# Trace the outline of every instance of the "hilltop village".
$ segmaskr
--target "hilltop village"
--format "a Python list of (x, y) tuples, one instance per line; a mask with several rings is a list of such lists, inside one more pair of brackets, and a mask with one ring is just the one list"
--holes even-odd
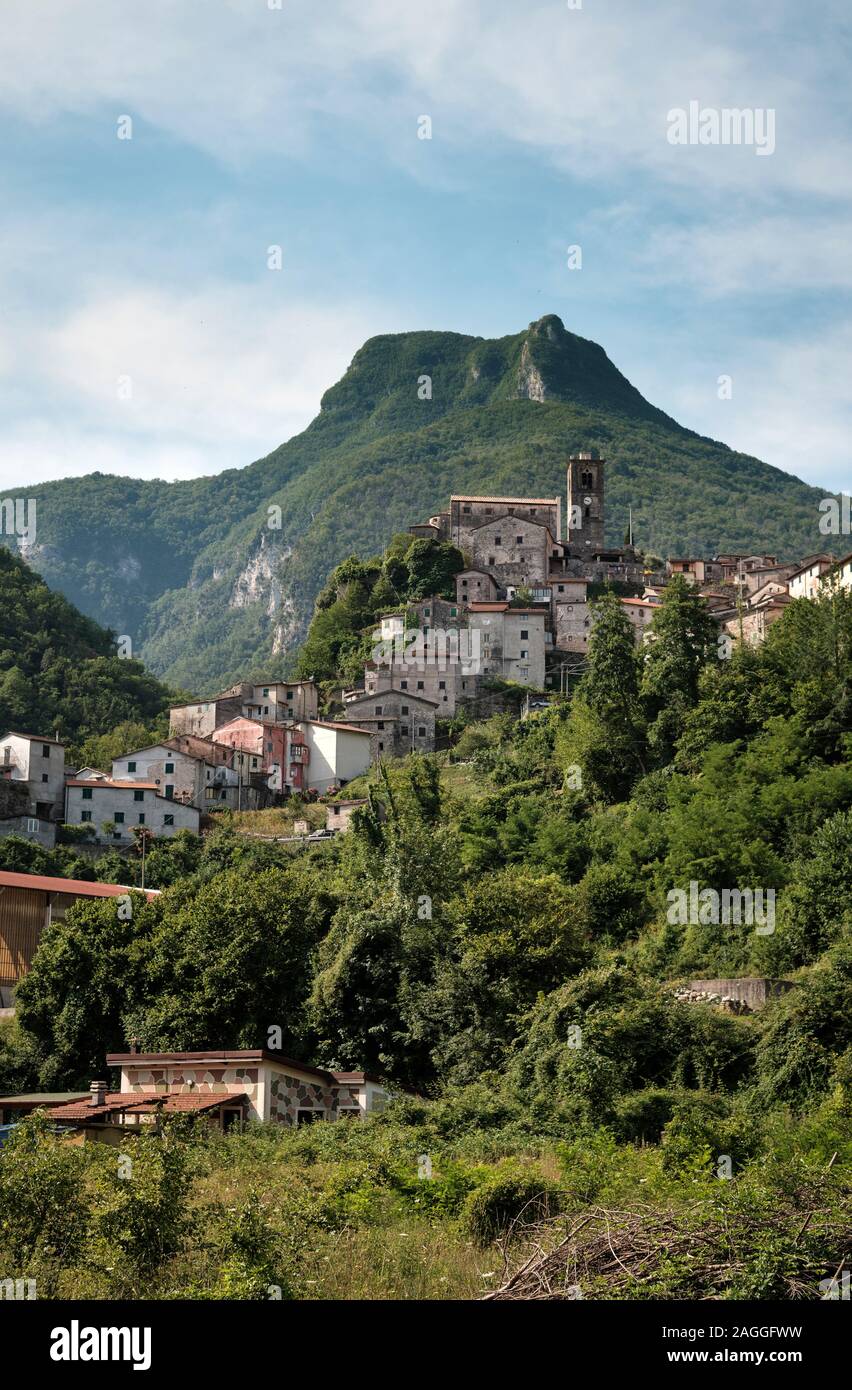
[(616, 591), (639, 644), (653, 640), (652, 620), (674, 575), (696, 587), (722, 632), (733, 642), (762, 643), (771, 625), (795, 598), (815, 599), (827, 581), (852, 588), (852, 555), (812, 554), (795, 563), (764, 554), (720, 554), (711, 559), (646, 556), (631, 543), (616, 549), (605, 546), (605, 460), (588, 451), (568, 459), (565, 510), (560, 497), (451, 496), (448, 509), (408, 528), (413, 538), (453, 545), (464, 559), (452, 596), (435, 595), (381, 614), (361, 684), (329, 694), (312, 679), (239, 682), (216, 696), (171, 708), (168, 738), (114, 759), (110, 768), (66, 768), (65, 747), (56, 738), (8, 730), (0, 740), (0, 835), (17, 834), (51, 847), (61, 824), (74, 828), (94, 844), (130, 847), (142, 837), (201, 831), (203, 817), (216, 810), (249, 811), (275, 805), (296, 792), (307, 799), (330, 795), (326, 830), (345, 830), (353, 804), (339, 796), (347, 784), (380, 760), (435, 750), (441, 726), (466, 709), (481, 717), (501, 708), (518, 710), (544, 705), (582, 671), (593, 623), (592, 599), (608, 585)]

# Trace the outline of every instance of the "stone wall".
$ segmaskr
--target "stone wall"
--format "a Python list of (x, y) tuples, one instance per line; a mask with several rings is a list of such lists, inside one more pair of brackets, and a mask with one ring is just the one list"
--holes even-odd
[(797, 986), (790, 981), (756, 977), (741, 977), (739, 978), (721, 978), (706, 980), (692, 980), (687, 988), (691, 993), (715, 996), (721, 1001), (726, 999), (735, 1000), (745, 1005), (751, 1010), (761, 1009), (769, 998), (785, 993)]

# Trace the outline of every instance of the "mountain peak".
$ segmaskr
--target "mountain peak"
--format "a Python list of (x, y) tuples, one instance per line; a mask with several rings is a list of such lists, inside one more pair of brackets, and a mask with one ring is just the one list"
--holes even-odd
[(528, 333), (534, 336), (544, 337), (551, 341), (556, 341), (569, 337), (560, 316), (553, 314), (548, 314), (529, 324)]

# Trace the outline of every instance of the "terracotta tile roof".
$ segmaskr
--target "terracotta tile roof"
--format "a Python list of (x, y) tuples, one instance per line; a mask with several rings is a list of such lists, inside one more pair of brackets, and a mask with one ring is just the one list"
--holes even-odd
[(73, 787), (86, 787), (128, 790), (137, 790), (144, 789), (157, 791), (158, 783), (153, 781), (116, 780), (110, 779), (85, 779), (73, 778), (66, 781), (66, 786)]
[(503, 612), (508, 610), (509, 606), (508, 602), (480, 602), (474, 601), (467, 605), (469, 611), (476, 612)]
[(137, 1094), (137, 1098), (141, 1103), (132, 1107), (133, 1113), (154, 1113), (161, 1108), (164, 1113), (192, 1113), (217, 1108), (223, 1104), (242, 1102), (249, 1100), (246, 1092), (204, 1092), (197, 1089), (189, 1092), (165, 1093), (151, 1093), (143, 1097)]
[(461, 495), (454, 495), (451, 496), (451, 502), (473, 502), (477, 503), (486, 502), (508, 503), (528, 505), (558, 505), (560, 499), (554, 497), (548, 498), (510, 497)]
[(111, 1112), (119, 1112), (140, 1099), (137, 1093), (107, 1093), (103, 1105), (93, 1106), (89, 1097), (85, 1100), (62, 1105), (51, 1109), (51, 1118), (61, 1120), (75, 1120), (85, 1118), (94, 1113), (102, 1115)]
[[(31, 874), (0, 871), (0, 887), (25, 888), (41, 891), (62, 893), (86, 897), (108, 897), (122, 895), (128, 892), (141, 891), (124, 885), (84, 881)], [(159, 895), (159, 890), (146, 889), (145, 894), (149, 899)]]
[(245, 1092), (219, 1093), (196, 1090), (187, 1092), (163, 1093), (150, 1092), (108, 1093), (103, 1105), (93, 1106), (89, 1100), (57, 1106), (50, 1110), (52, 1120), (77, 1122), (108, 1115), (130, 1112), (137, 1114), (153, 1114), (160, 1110), (164, 1113), (195, 1113), (217, 1108), (223, 1104), (248, 1100)]

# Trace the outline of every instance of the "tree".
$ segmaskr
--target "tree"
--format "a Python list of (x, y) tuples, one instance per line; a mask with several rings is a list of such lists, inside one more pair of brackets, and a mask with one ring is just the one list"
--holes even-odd
[(641, 691), (648, 718), (648, 745), (659, 766), (670, 762), (689, 713), (698, 701), (700, 674), (711, 655), (716, 655), (718, 630), (704, 600), (682, 575), (674, 575), (665, 588), (661, 605), (655, 614), (651, 626), (651, 640), (643, 649), (644, 666)]
[(280, 1029), (280, 1049), (300, 1056), (304, 1048), (304, 1007), (310, 984), (310, 957), (328, 922), (328, 902), (320, 880), (301, 864), (290, 870), (270, 869), (248, 875), (229, 869), (187, 894), (176, 889), (159, 900), (162, 909), (152, 931), (138, 943), (133, 964), (134, 984), (123, 1024), (125, 1033), (135, 1033), (150, 1051), (216, 1047), (266, 1047), (271, 1027)]
[(556, 737), (562, 766), (580, 765), (584, 787), (608, 799), (615, 800), (625, 795), (636, 778), (644, 772), (644, 727), (639, 695), (639, 677), (632, 627), (618, 598), (612, 592), (606, 592), (592, 605), (593, 621), (586, 668), (578, 685), (567, 727)]

